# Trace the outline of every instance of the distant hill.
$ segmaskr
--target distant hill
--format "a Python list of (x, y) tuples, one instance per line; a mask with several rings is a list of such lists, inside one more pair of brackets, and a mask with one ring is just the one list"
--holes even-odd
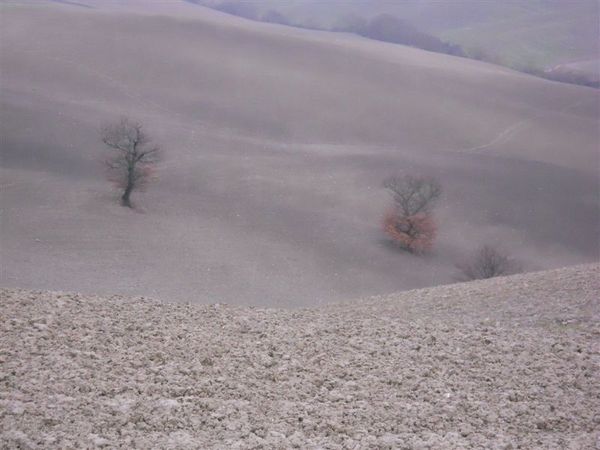
[(393, 2), (382, 0), (351, 0), (345, 1), (301, 0), (291, 0), (283, 2), (276, 0), (187, 0), (192, 3), (206, 5), (246, 17), (256, 19), (275, 12), (288, 23), (304, 26), (328, 29), (347, 28), (358, 22), (372, 19), (380, 14), (391, 14), (419, 29), (450, 43), (461, 46), (467, 54), (482, 58), (522, 70), (550, 70), (559, 65), (570, 64), (567, 69), (584, 74), (594, 80), (600, 80), (600, 37), (598, 25), (600, 18), (599, 3), (594, 0), (561, 1), (557, 0), (512, 0), (500, 1), (458, 0), (450, 1), (406, 0)]

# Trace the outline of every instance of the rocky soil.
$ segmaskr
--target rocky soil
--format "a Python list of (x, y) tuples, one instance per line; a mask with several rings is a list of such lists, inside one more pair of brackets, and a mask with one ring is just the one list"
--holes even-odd
[(600, 266), (592, 265), (433, 288), (312, 309), (271, 310), (218, 305), (203, 306), (165, 303), (145, 298), (97, 297), (74, 294), (1, 289), (0, 346), (0, 441), (2, 448), (195, 448), (422, 449), (455, 448), (528, 449), (537, 448), (588, 449), (600, 446), (600, 388), (598, 366), (600, 362)]

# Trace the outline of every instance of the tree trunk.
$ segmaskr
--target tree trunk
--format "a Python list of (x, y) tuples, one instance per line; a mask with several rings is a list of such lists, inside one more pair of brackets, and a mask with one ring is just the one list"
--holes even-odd
[(130, 197), (132, 189), (128, 187), (124, 192), (121, 198), (121, 202), (122, 206), (129, 207), (127, 208), (132, 208), (132, 203), (131, 205)]
[(121, 198), (121, 205), (129, 208), (133, 208), (130, 200), (130, 196), (134, 188), (133, 168), (129, 168), (127, 175), (127, 182), (126, 187), (123, 194)]

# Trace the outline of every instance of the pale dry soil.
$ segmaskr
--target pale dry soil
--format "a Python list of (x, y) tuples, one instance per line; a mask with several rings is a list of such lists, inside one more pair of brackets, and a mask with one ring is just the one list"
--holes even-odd
[(564, 269), (433, 288), (312, 309), (292, 310), (166, 303), (145, 298), (99, 297), (65, 293), (3, 289), (2, 294), (0, 400), (2, 448), (324, 448), (398, 448), (402, 449), (451, 448), (556, 448), (589, 449), (599, 445), (600, 391), (598, 382), (600, 265), (587, 265)]

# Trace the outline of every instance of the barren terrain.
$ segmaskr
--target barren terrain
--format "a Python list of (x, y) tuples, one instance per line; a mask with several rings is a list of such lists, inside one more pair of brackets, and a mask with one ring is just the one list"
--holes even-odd
[[(543, 80), (484, 63), (344, 35), (251, 22), (182, 1), (102, 0), (0, 0), (0, 446), (11, 448), (540, 448), (587, 449), (600, 446), (599, 338), (600, 244), (598, 91)], [(440, 232), (433, 252), (419, 257), (392, 248), (382, 234), (381, 219), (391, 200), (381, 185), (384, 178), (405, 173), (436, 177), (445, 191), (434, 213)], [(133, 195), (135, 210), (120, 207), (117, 193), (105, 179), (99, 128), (123, 115), (139, 121), (165, 152), (154, 184)], [(457, 285), (455, 264), (484, 243), (504, 250), (527, 271), (581, 265)]]
[[(1, 242), (0, 286), (153, 296), (172, 300), (297, 307), (452, 282), (456, 274), (454, 264), (482, 244), (497, 245), (531, 270), (598, 261), (600, 215), (598, 201), (598, 91), (550, 82), (487, 64), (349, 36), (251, 22), (183, 2), (99, 1), (66, 2), (4, 1), (0, 3)], [(381, 232), (381, 219), (391, 200), (380, 184), (388, 175), (410, 173), (437, 177), (445, 189), (436, 213), (440, 238), (432, 254), (420, 259), (391, 249)], [(118, 206), (118, 195), (104, 178), (103, 160), (107, 157), (97, 132), (102, 124), (124, 115), (142, 122), (165, 152), (156, 182), (144, 193), (134, 193), (135, 212)]]
[(389, 296), (302, 310), (258, 309), (219, 304), (212, 305), (170, 304), (144, 298), (104, 297), (67, 293), (5, 289), (0, 292), (3, 312), (0, 318), (0, 439), (6, 448), (200, 448), (204, 449), (261, 448), (345, 449), (380, 448), (592, 449), (600, 443), (600, 388), (598, 383), (600, 320), (600, 265), (591, 265), (406, 292)]

